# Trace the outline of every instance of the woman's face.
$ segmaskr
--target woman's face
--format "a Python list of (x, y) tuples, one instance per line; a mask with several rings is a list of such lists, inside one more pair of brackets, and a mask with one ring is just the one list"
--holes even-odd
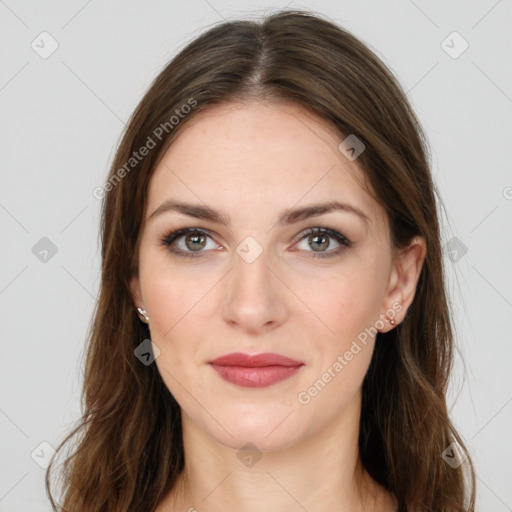
[[(190, 121), (165, 154), (151, 178), (141, 242), (139, 276), (132, 281), (133, 302), (147, 311), (152, 341), (160, 351), (156, 363), (163, 380), (179, 404), (185, 419), (224, 445), (239, 448), (249, 442), (261, 450), (282, 449), (359, 415), (361, 385), (370, 363), (376, 331), (393, 328), (383, 315), (402, 320), (401, 296), (387, 221), (382, 208), (362, 187), (362, 170), (337, 147), (343, 139), (324, 122), (291, 103), (231, 103), (202, 113)], [(296, 361), (292, 369), (262, 361), (267, 368), (213, 366), (210, 361), (233, 352), (252, 355), (272, 352)], [(305, 208), (336, 202), (343, 206), (310, 216)], [(170, 233), (185, 228), (196, 230), (171, 240)], [(180, 209), (161, 207), (175, 202), (186, 206)]]

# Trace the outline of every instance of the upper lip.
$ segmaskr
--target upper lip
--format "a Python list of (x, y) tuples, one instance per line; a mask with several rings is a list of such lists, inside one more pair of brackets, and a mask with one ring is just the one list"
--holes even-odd
[(210, 364), (221, 366), (232, 366), (255, 367), (275, 366), (294, 367), (302, 365), (303, 363), (276, 353), (263, 353), (252, 355), (239, 352), (227, 354), (210, 361)]

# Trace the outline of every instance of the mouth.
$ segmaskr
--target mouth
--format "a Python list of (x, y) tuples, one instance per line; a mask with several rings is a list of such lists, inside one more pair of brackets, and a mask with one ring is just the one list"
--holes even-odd
[(233, 353), (214, 359), (209, 363), (221, 378), (235, 385), (248, 388), (258, 388), (270, 386), (277, 383), (290, 378), (298, 373), (305, 363), (274, 353), (267, 353), (252, 355), (240, 353)]

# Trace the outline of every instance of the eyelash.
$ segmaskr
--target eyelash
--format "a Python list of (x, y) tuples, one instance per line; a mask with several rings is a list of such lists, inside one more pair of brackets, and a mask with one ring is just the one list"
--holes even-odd
[[(327, 252), (305, 251), (313, 254), (308, 257), (317, 258), (329, 258), (334, 257), (340, 254), (347, 248), (352, 247), (352, 241), (340, 233), (329, 228), (321, 227), (315, 227), (307, 230), (297, 243), (313, 235), (325, 235), (334, 239), (341, 244), (338, 248)], [(176, 250), (173, 246), (174, 242), (180, 238), (189, 234), (202, 234), (211, 237), (208, 231), (197, 228), (183, 228), (166, 233), (161, 241), (162, 245), (166, 246), (172, 253), (184, 258), (191, 258), (202, 257), (203, 251), (188, 251)]]

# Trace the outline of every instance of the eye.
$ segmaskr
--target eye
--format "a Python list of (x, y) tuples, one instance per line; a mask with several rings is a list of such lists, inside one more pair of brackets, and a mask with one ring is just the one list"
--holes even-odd
[[(313, 251), (305, 250), (310, 253), (310, 257), (319, 258), (327, 258), (336, 256), (342, 253), (347, 248), (351, 247), (352, 243), (347, 237), (338, 232), (327, 228), (318, 227), (309, 229), (300, 239), (300, 242), (306, 240), (308, 246), (313, 248)], [(329, 239), (334, 239), (338, 247), (328, 251), (326, 250), (332, 245)]]
[(211, 249), (217, 248), (216, 244), (212, 247), (206, 247), (208, 238), (211, 238), (207, 231), (196, 228), (184, 228), (166, 234), (162, 240), (162, 244), (168, 247), (171, 252), (186, 258), (192, 258), (201, 256), (204, 248)]

